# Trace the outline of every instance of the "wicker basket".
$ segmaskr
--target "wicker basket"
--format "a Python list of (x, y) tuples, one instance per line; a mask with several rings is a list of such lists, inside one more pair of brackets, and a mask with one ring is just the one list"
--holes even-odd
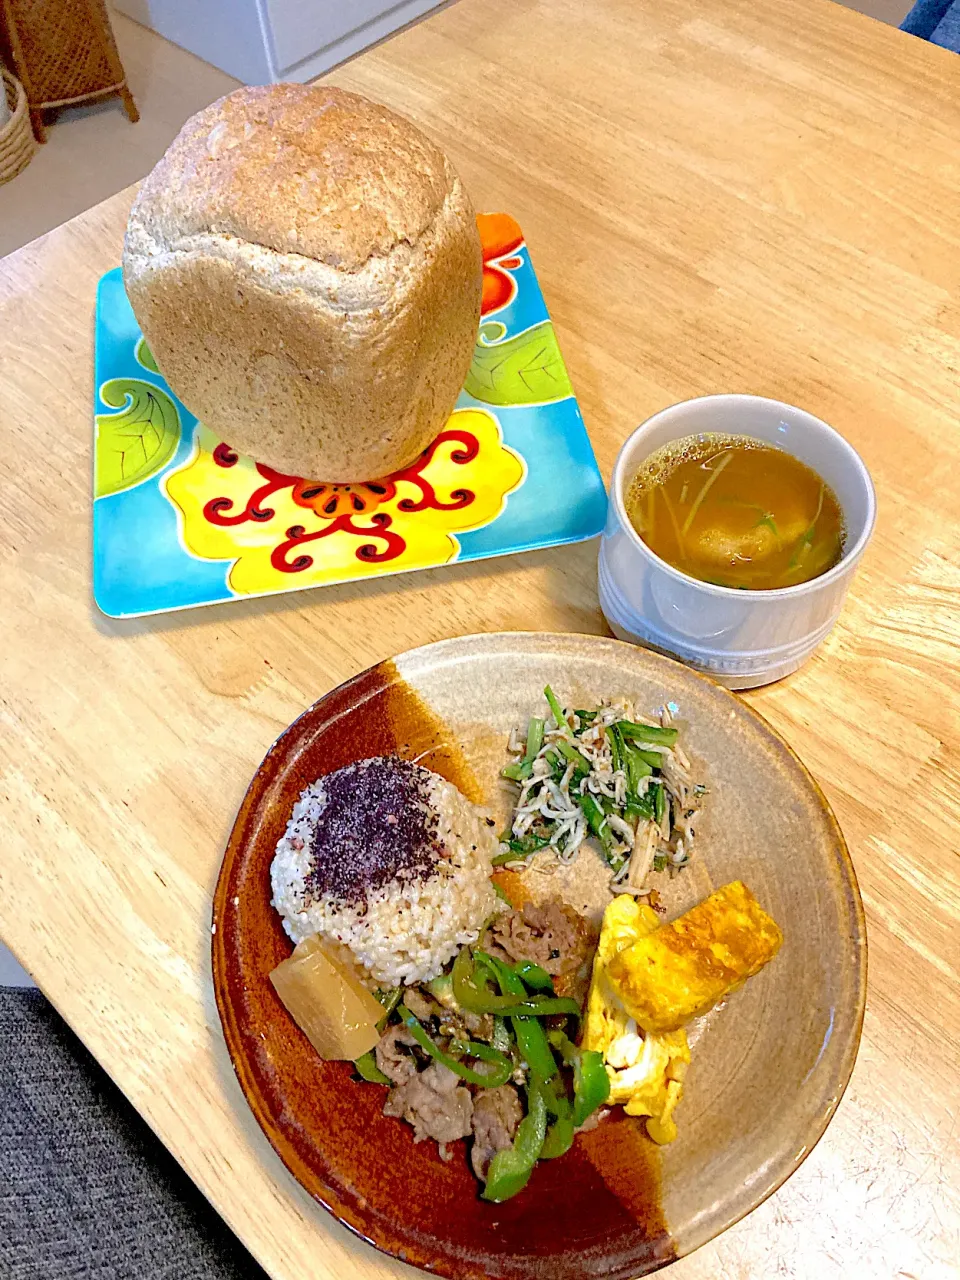
[(10, 181), (28, 164), (35, 151), (36, 143), (31, 127), (25, 91), (19, 81), (4, 69), (0, 68), (7, 101), (10, 111), (10, 119), (0, 130), (0, 183)]
[(23, 84), (34, 133), (39, 143), (46, 141), (43, 113), (46, 109), (70, 105), (111, 94), (119, 94), (130, 121), (138, 121), (139, 115), (127, 84), (104, 0), (0, 0), (0, 24), (14, 71)]

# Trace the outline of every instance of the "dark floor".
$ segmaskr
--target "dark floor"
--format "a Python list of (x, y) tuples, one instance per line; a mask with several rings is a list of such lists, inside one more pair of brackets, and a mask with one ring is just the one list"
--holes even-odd
[(266, 1275), (239, 1243), (118, 1090), (37, 990), (0, 987), (0, 1279), (5, 1280), (240, 1280), (266, 1280)]

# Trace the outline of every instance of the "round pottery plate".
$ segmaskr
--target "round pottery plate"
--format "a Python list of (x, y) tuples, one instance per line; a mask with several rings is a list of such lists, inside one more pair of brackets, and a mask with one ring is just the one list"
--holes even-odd
[[(867, 957), (862, 906), (845, 842), (824, 797), (803, 765), (767, 723), (727, 692), (669, 659), (617, 641), (571, 635), (515, 633), (467, 637), (416, 649), (362, 674), (321, 699), (282, 734), (257, 771), (236, 821), (219, 879), (214, 910), (213, 968), (217, 1000), (231, 1057), (247, 1101), (282, 1160), (305, 1188), (355, 1233), (395, 1257), (458, 1280), (571, 1280), (594, 1276), (617, 1280), (648, 1273), (702, 1245), (761, 1203), (809, 1154), (835, 1111), (854, 1065), (864, 1008)], [(559, 1160), (541, 1162), (526, 1190), (501, 1206), (481, 1201), (462, 1140), (445, 1164), (432, 1141), (414, 1145), (412, 1128), (382, 1114), (385, 1088), (352, 1081), (350, 1064), (322, 1062), (279, 1003), (267, 975), (292, 949), (270, 904), (269, 866), (295, 800), (304, 785), (350, 761), (389, 751), (424, 761), (505, 820), (511, 791), (497, 779), (509, 730), (543, 709), (542, 689), (548, 681), (566, 704), (591, 706), (604, 697), (627, 695), (643, 710), (679, 704), (684, 746), (709, 791), (691, 868), (673, 881), (654, 876), (671, 917), (730, 879), (742, 878), (783, 928), (786, 942), (775, 961), (689, 1031), (693, 1054), (673, 1145), (656, 1149), (636, 1121), (616, 1110)], [(604, 878), (596, 853), (587, 852), (569, 883), (527, 872), (534, 894), (559, 891), (575, 905), (598, 908)]]

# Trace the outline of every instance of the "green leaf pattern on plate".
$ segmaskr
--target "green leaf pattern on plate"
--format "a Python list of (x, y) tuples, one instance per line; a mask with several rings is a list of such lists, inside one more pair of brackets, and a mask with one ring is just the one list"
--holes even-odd
[(150, 382), (132, 378), (115, 378), (104, 383), (99, 392), (104, 404), (121, 410), (115, 414), (97, 414), (95, 497), (103, 497), (130, 488), (160, 471), (174, 455), (180, 438), (180, 422), (176, 406), (168, 394)]
[(159, 374), (160, 370), (145, 339), (142, 336), (137, 342), (135, 349), (135, 357), (141, 365), (152, 372)]
[(496, 321), (482, 324), (474, 355), (464, 387), (475, 399), (494, 405), (519, 405), (547, 403), (572, 396), (573, 390), (562, 360), (552, 325), (549, 321), (545, 321), (505, 341), (498, 341), (504, 331), (504, 326)]

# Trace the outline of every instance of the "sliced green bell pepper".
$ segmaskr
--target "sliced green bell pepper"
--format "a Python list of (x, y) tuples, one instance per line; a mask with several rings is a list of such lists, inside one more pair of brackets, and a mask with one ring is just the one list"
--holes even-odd
[[(461, 1008), (476, 1013), (492, 1013), (504, 1016), (522, 1016), (539, 1017), (551, 1014), (580, 1014), (580, 1008), (572, 998), (544, 995), (528, 996), (521, 983), (520, 999), (516, 995), (496, 994), (483, 985), (478, 985), (475, 964), (468, 947), (462, 947), (453, 965), (452, 974), (454, 999)], [(478, 950), (477, 957), (485, 954)]]
[(513, 1196), (526, 1185), (543, 1147), (547, 1126), (547, 1105), (540, 1088), (533, 1084), (527, 1091), (527, 1114), (520, 1123), (512, 1146), (495, 1154), (490, 1164), (482, 1197), (489, 1201), (499, 1203)]
[[(511, 1016), (511, 1023), (520, 1053), (535, 1078), (543, 1081), (550, 1080), (558, 1074), (558, 1068), (550, 1048), (545, 1031), (536, 1018), (528, 1016)], [(503, 995), (513, 997), (525, 995), (525, 990), (522, 981), (512, 968), (504, 962), (484, 952), (479, 952), (478, 957), (482, 958), (482, 963), (495, 973)]]
[(491, 1042), (496, 1049), (505, 1054), (509, 1054), (513, 1046), (513, 1040), (506, 1019), (495, 1015), (494, 1020), (494, 1028)]
[(401, 1019), (420, 1047), (430, 1056), (444, 1065), (467, 1082), (478, 1086), (495, 1088), (507, 1082), (515, 1069), (511, 1060), (492, 1046), (479, 1042), (467, 1041), (460, 1046), (464, 1055), (493, 1064), (495, 1069), (490, 1072), (481, 1072), (467, 1066), (458, 1058), (444, 1051), (437, 1045), (417, 1018), (405, 1005), (401, 1003), (399, 1010)]
[(457, 1012), (457, 1004), (453, 994), (451, 975), (442, 973), (435, 978), (426, 983), (427, 989), (442, 1006)]
[(592, 1113), (608, 1099), (611, 1084), (600, 1052), (578, 1048), (561, 1030), (551, 1030), (548, 1034), (549, 1042), (559, 1053), (565, 1065), (573, 1068), (574, 1083), (573, 1124), (578, 1129)]
[(548, 1114), (554, 1117), (548, 1128), (539, 1158), (549, 1159), (561, 1156), (569, 1149), (573, 1142), (575, 1129), (572, 1106), (561, 1079), (556, 1080), (540, 1086), (543, 1092)]
[[(376, 999), (383, 1006), (384, 1012), (376, 1024), (378, 1032), (384, 1031), (391, 1015), (399, 1003), (402, 996), (402, 988), (398, 986), (393, 988), (379, 989), (374, 993)], [(355, 1061), (354, 1065), (361, 1078), (372, 1083), (391, 1084), (389, 1078), (380, 1071), (377, 1065), (374, 1050), (370, 1050)]]
[(610, 1082), (603, 1060), (602, 1054), (596, 1051), (580, 1049), (573, 1063), (574, 1082), (573, 1125), (577, 1129), (608, 1099), (610, 1091)]
[(552, 1029), (547, 1033), (549, 1042), (560, 1054), (561, 1058), (565, 1065), (571, 1065), (579, 1051), (577, 1047), (562, 1030)]
[(540, 966), (530, 961), (521, 961), (513, 966), (515, 972), (527, 986), (536, 990), (554, 993), (553, 980), (550, 974)]
[(363, 1080), (369, 1082), (389, 1085), (391, 1081), (377, 1066), (374, 1050), (370, 1050), (354, 1061), (354, 1067)]
[(377, 1023), (377, 1030), (384, 1030), (390, 1017), (400, 1002), (402, 995), (402, 987), (398, 986), (393, 988), (379, 989), (375, 992), (375, 997), (383, 1007), (384, 1013)]

